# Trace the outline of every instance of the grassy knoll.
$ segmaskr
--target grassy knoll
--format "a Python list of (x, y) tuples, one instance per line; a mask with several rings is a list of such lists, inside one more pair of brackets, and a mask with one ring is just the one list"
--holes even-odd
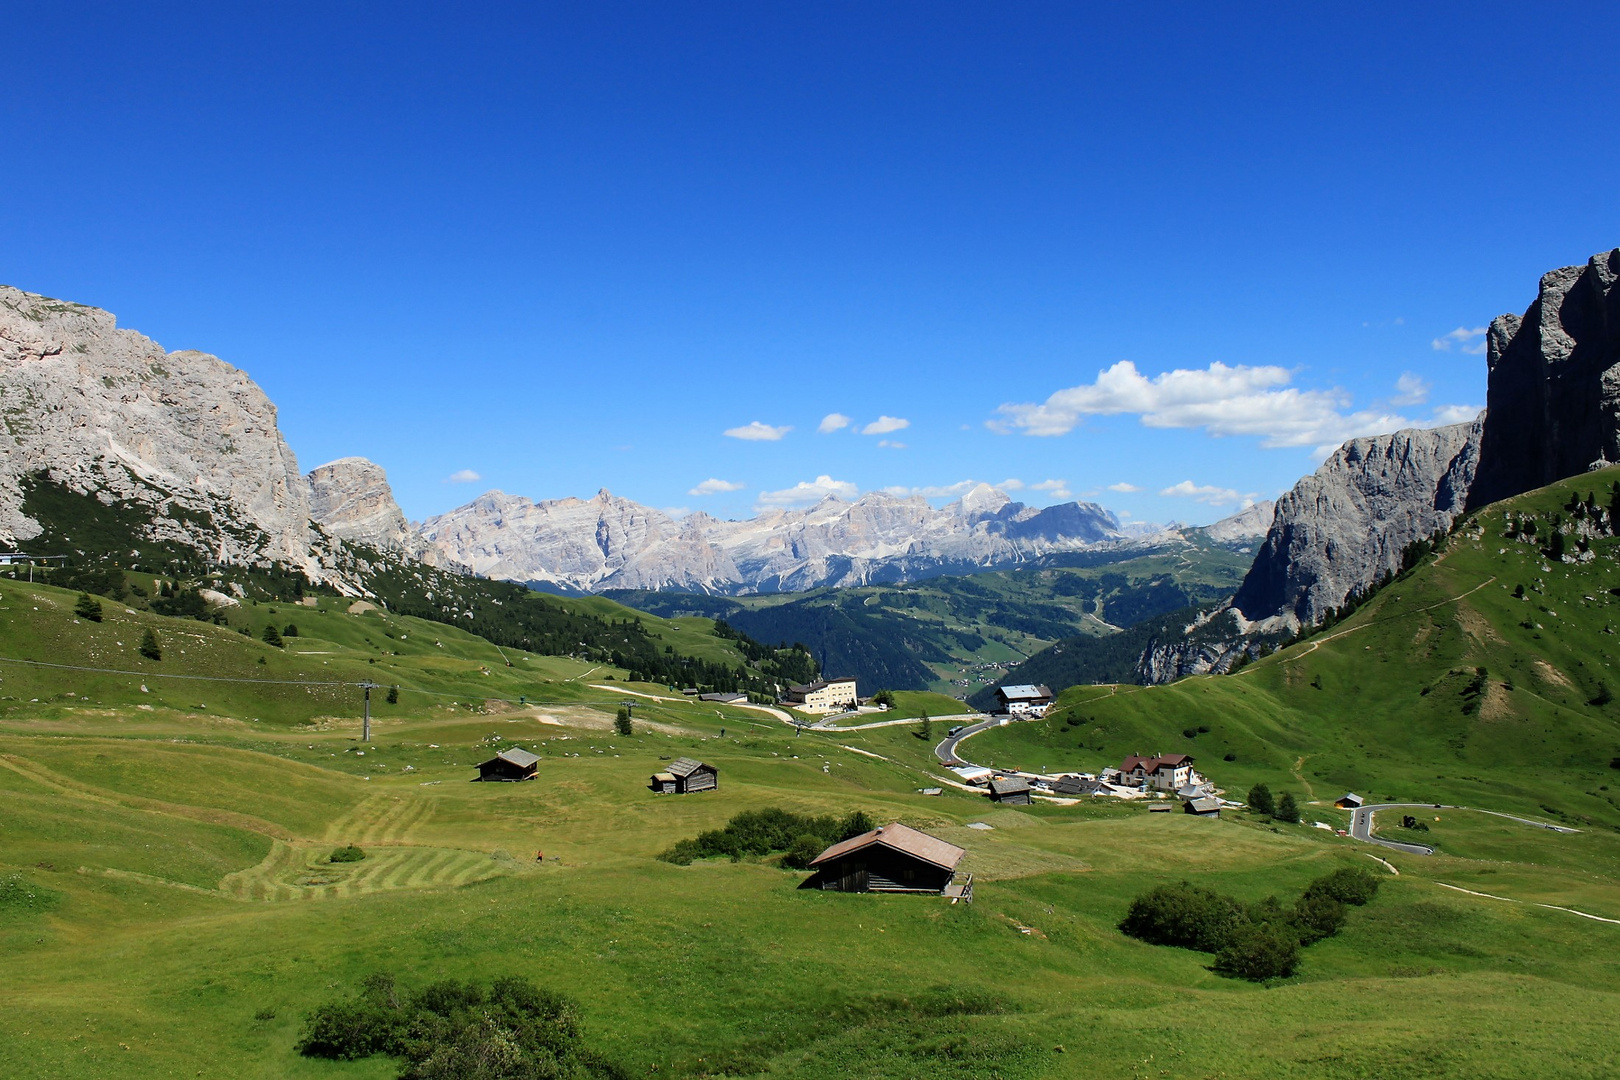
[[(969, 757), (1003, 764), (1096, 769), (1132, 752), (1189, 752), (1217, 782), (1239, 793), (1258, 780), (1299, 793), (1307, 801), (1328, 801), (1349, 789), (1380, 800), (1438, 801), (1521, 812), (1604, 828), (1620, 825), (1620, 773), (1610, 763), (1620, 757), (1620, 672), (1614, 668), (1620, 620), (1620, 538), (1590, 538), (1586, 561), (1555, 561), (1541, 551), (1551, 522), (1571, 516), (1565, 508), (1572, 493), (1607, 490), (1620, 471), (1612, 469), (1505, 502), (1478, 514), (1450, 538), (1441, 553), (1379, 593), (1345, 622), (1232, 675), (1191, 678), (1166, 687), (1074, 687), (1047, 719), (988, 732), (968, 744)], [(1541, 522), (1541, 542), (1508, 538), (1509, 520)]]

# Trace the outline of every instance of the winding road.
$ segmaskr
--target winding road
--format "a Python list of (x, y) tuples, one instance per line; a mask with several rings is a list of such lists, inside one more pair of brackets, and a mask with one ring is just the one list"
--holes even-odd
[(960, 758), (956, 751), (959, 744), (966, 739), (987, 730), (1000, 726), (1001, 722), (992, 717), (985, 717), (979, 722), (966, 727), (954, 735), (949, 735), (935, 747), (935, 754), (941, 763), (947, 765), (965, 764), (970, 765), (974, 764)]
[(1384, 839), (1372, 834), (1374, 811), (1390, 809), (1449, 809), (1467, 810), (1503, 818), (1550, 831), (1566, 834), (1578, 833), (1577, 829), (1500, 812), (1445, 804), (1423, 803), (1389, 803), (1365, 805), (1352, 811), (1350, 835), (1355, 839), (1380, 845), (1407, 853), (1422, 855), (1433, 855), (1435, 850), (1432, 846)]

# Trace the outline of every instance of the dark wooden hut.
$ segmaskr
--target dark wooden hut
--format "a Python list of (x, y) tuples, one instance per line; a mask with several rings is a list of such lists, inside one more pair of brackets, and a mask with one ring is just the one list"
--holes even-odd
[(1185, 801), (1183, 805), (1184, 812), (1200, 816), (1213, 817), (1219, 817), (1220, 811), (1220, 800), (1214, 797), (1204, 796)]
[[(817, 873), (808, 885), (826, 890), (856, 892), (908, 892), (945, 894), (952, 888), (957, 866), (965, 854), (964, 849), (898, 823), (893, 823), (830, 846), (809, 864)], [(957, 892), (971, 895), (968, 881), (964, 880)]]
[(479, 781), (519, 781), (536, 779), (538, 756), (519, 748), (513, 747), (502, 751), (492, 758), (479, 765)]
[(989, 786), (989, 796), (993, 802), (1017, 805), (1027, 805), (1033, 803), (1030, 784), (1022, 778), (1003, 778), (992, 780)]
[(718, 789), (717, 767), (692, 759), (683, 757), (672, 761), (666, 770), (652, 775), (650, 787), (656, 792), (681, 794)]

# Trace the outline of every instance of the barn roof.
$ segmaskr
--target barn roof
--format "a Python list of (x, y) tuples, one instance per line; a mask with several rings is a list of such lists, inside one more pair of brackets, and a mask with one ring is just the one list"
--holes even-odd
[(1030, 791), (1030, 784), (1022, 778), (1003, 778), (991, 781), (989, 787), (992, 793), (999, 795)]
[(680, 777), (686, 777), (701, 769), (709, 769), (713, 771), (714, 767), (698, 760), (685, 757), (680, 757), (671, 762), (667, 768), (668, 772)]
[(948, 870), (954, 870), (965, 854), (965, 850), (940, 839), (910, 828), (899, 823), (892, 823), (871, 831), (830, 846), (809, 864), (813, 867), (872, 846), (884, 846)]
[(541, 760), (538, 756), (520, 748), (512, 747), (497, 753), (496, 758), (522, 768), (526, 768)]
[(1193, 813), (1200, 814), (1219, 812), (1220, 807), (1220, 800), (1213, 797), (1202, 797), (1191, 800), (1188, 805)]
[(676, 780), (673, 774), (663, 772), (653, 774), (652, 779), (656, 781), (668, 783), (672, 783)]

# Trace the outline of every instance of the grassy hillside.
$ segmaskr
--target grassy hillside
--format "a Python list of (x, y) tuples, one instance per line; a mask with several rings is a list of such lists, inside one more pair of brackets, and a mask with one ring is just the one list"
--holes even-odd
[(1022, 568), (957, 577), (939, 577), (913, 583), (743, 597), (624, 591), (607, 594), (632, 607), (664, 615), (692, 614), (721, 619), (760, 640), (772, 643), (802, 642), (829, 672), (855, 675), (864, 690), (881, 688), (928, 689), (960, 697), (996, 681), (1009, 667), (1056, 641), (1075, 637), (1102, 638), (1165, 613), (1231, 595), (1247, 568), (1250, 556), (1203, 540), (1195, 534), (1193, 541), (1151, 554), (1122, 558), (1123, 552), (1081, 553), (1051, 557)]
[[(581, 1001), (587, 1039), (635, 1076), (1134, 1077), (1153, 1075), (1272, 1077), (1599, 1076), (1620, 1033), (1620, 998), (1607, 978), (1614, 928), (1549, 908), (1471, 896), (1436, 883), (1619, 917), (1620, 838), (1602, 829), (1561, 836), (1507, 823), (1435, 822), (1441, 857), (1391, 857), (1400, 870), (1336, 938), (1312, 947), (1300, 975), (1269, 988), (1215, 977), (1204, 954), (1142, 945), (1115, 929), (1132, 897), (1152, 884), (1191, 878), (1249, 900), (1294, 892), (1322, 872), (1367, 861), (1347, 839), (1243, 818), (1209, 821), (1102, 804), (999, 809), (961, 791), (925, 798), (927, 748), (905, 727), (800, 737), (763, 714), (680, 701), (649, 702), (632, 737), (609, 736), (603, 725), (618, 696), (581, 681), (545, 684), (547, 698), (576, 694), (581, 711), (442, 713), (386, 717), (362, 760), (350, 728), (282, 727), (230, 718), (70, 705), (0, 716), (0, 883), (0, 948), (16, 960), (0, 987), (0, 1072), (9, 1077), (388, 1077), (395, 1072), (383, 1059), (346, 1063), (303, 1059), (293, 1051), (303, 1014), (383, 969), (416, 986), (432, 978), (520, 974)], [(771, 859), (670, 866), (655, 855), (742, 810), (775, 805), (802, 812), (900, 818), (966, 847), (977, 902), (953, 907), (936, 898), (808, 893)], [(719, 792), (683, 798), (648, 793), (645, 776), (679, 753), (719, 765)], [(512, 742), (541, 754), (540, 780), (524, 785), (468, 785), (472, 762)], [(331, 851), (348, 843), (365, 850), (361, 862), (331, 863)], [(1354, 1023), (1323, 1024), (1350, 1009)]]
[[(1077, 687), (1067, 691), (1049, 719), (985, 734), (972, 748), (1003, 761), (1039, 759), (1057, 766), (1093, 769), (1133, 752), (1190, 751), (1228, 788), (1241, 789), (1255, 780), (1285, 781), (1308, 798), (1330, 798), (1349, 789), (1373, 796), (1495, 806), (1603, 825), (1620, 825), (1620, 671), (1614, 666), (1620, 653), (1620, 537), (1602, 536), (1568, 510), (1572, 496), (1596, 493), (1601, 505), (1620, 470), (1610, 469), (1504, 502), (1473, 516), (1415, 570), (1386, 587), (1342, 623), (1230, 675), (1191, 678), (1166, 687)], [(1551, 532), (1564, 529), (1565, 558), (1551, 558)], [(1540, 524), (1533, 539), (1523, 532), (1528, 519)]]

